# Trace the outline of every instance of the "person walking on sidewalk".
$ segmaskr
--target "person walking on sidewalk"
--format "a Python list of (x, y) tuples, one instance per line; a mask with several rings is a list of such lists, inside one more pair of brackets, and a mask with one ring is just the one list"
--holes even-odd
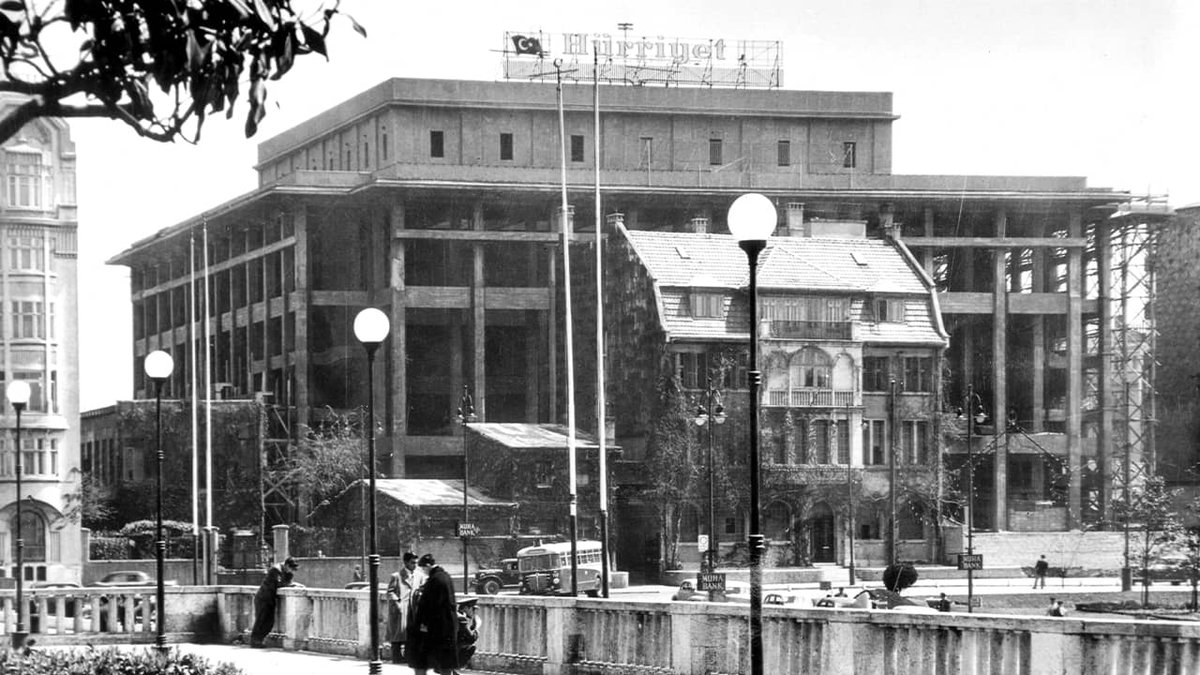
[(1045, 589), (1045, 579), (1049, 566), (1044, 553), (1034, 565), (1034, 573), (1035, 579), (1033, 585), (1034, 589), (1038, 588), (1040, 583), (1041, 588)]

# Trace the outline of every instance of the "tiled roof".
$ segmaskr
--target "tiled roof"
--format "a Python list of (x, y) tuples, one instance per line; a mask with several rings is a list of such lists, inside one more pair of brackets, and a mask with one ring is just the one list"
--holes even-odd
[[(376, 488), (379, 493), (410, 506), (463, 506), (462, 480), (416, 479), (376, 479)], [(467, 488), (468, 506), (501, 506), (516, 507), (515, 503), (493, 499), (485, 496), (473, 488)]]
[[(900, 254), (887, 242), (877, 239), (773, 237), (759, 259), (758, 284), (760, 290), (783, 289), (909, 294), (927, 294), (928, 290)], [(661, 287), (690, 287), (695, 277), (702, 275), (726, 288), (740, 288), (748, 285), (748, 267), (745, 255), (731, 235), (628, 231), (628, 237), (652, 276)]]
[[(568, 429), (565, 425), (549, 424), (507, 423), (472, 423), (467, 425), (470, 430), (512, 449), (566, 449)], [(598, 449), (598, 441), (594, 436), (580, 432), (577, 428), (575, 448), (580, 449)]]
[[(903, 255), (884, 240), (863, 239), (775, 237), (759, 257), (758, 279), (760, 292), (781, 291), (835, 293), (855, 296), (851, 304), (851, 319), (856, 327), (853, 339), (867, 343), (945, 345), (945, 339), (938, 331), (929, 292), (918, 273), (909, 266)], [(747, 259), (735, 240), (729, 235), (627, 231), (627, 236), (657, 286), (663, 313), (661, 320), (670, 340), (709, 341), (746, 340), (748, 318), (744, 300), (738, 302), (730, 291), (746, 288), (749, 279)], [(866, 295), (907, 295), (904, 323), (863, 321), (863, 303)], [(724, 288), (727, 292), (723, 318), (692, 318), (688, 302), (692, 288)]]

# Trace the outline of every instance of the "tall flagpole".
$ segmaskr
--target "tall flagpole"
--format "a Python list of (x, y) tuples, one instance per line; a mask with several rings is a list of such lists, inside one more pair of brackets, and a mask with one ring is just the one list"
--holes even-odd
[(604, 327), (602, 276), (602, 219), (600, 185), (601, 133), (599, 111), (599, 63), (598, 44), (593, 41), (594, 61), (594, 154), (595, 180), (594, 203), (596, 244), (595, 249), (596, 301), (597, 405), (597, 426), (599, 441), (599, 523), (601, 547), (601, 597), (609, 598), (608, 497), (606, 434), (606, 409)]
[(566, 143), (562, 79), (562, 60), (557, 58), (554, 62), (557, 76), (557, 96), (560, 138), (561, 178), (561, 209), (560, 218), (564, 273), (564, 290), (565, 354), (567, 381), (567, 393), (568, 437), (567, 442), (569, 474), (569, 526), (571, 546), (571, 585), (572, 595), (578, 595), (577, 527), (578, 515), (577, 511), (576, 442), (573, 354), (573, 331), (570, 264), (569, 253), (569, 209), (567, 196)]
[(199, 521), (198, 504), (199, 496), (198, 413), (196, 327), (196, 299), (195, 286), (196, 282), (195, 267), (196, 269), (194, 231), (190, 231), (189, 236), (189, 287), (188, 291), (189, 307), (188, 333), (189, 343), (189, 357), (191, 392), (191, 458), (192, 462), (191, 489), (191, 510), (193, 534), (193, 585), (198, 585), (199, 533)]
[[(207, 220), (205, 217), (202, 231), (204, 279), (204, 301), (203, 305), (205, 410), (205, 524), (208, 534), (206, 538), (209, 548), (215, 543), (212, 531), (213, 526), (212, 511), (212, 400), (211, 327), (210, 323), (211, 317), (209, 281), (210, 275)], [(212, 551), (208, 551), (206, 558), (206, 583), (212, 584), (214, 571)]]

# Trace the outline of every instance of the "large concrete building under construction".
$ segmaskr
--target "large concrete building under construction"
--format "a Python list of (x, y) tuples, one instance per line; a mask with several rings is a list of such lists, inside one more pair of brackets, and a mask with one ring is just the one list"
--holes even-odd
[[(581, 427), (596, 429), (594, 324), (596, 296), (588, 284), (597, 164), (602, 216), (619, 212), (628, 231), (725, 233), (725, 213), (736, 196), (754, 191), (772, 198), (781, 214), (780, 232), (855, 222), (870, 239), (889, 232), (929, 280), (949, 345), (938, 357), (936, 396), (945, 419), (984, 412), (973, 439), (951, 421), (938, 427), (936, 459), (961, 486), (968, 439), (975, 458), (974, 526), (994, 530), (1067, 530), (1104, 519), (1121, 461), (1131, 451), (1127, 436), (1138, 431), (1132, 410), (1147, 393), (1119, 374), (1147, 363), (1145, 348), (1130, 347), (1132, 327), (1120, 321), (1132, 270), (1120, 253), (1136, 247), (1135, 215), (1117, 209), (1130, 195), (1088, 186), (1084, 178), (892, 174), (892, 136), (897, 117), (890, 93), (601, 86), (597, 163), (592, 87), (564, 85), (565, 128), (561, 137), (554, 84), (390, 79), (259, 145), (258, 188), (134, 244), (110, 262), (131, 267), (136, 397), (152, 392), (142, 373), (142, 358), (156, 348), (182, 355), (205, 340), (205, 312), (212, 336), (207, 353), (216, 392), (236, 398), (270, 391), (276, 404), (294, 409), (297, 423), (312, 422), (323, 408), (344, 409), (365, 404), (366, 361), (350, 327), (361, 307), (380, 306), (392, 320), (375, 394), (384, 422), (382, 471), (394, 477), (456, 477), (462, 457), (454, 411), (465, 384), (481, 421), (543, 423), (565, 420), (565, 286), (558, 224), (564, 175), (572, 229), (577, 409)], [(635, 462), (648, 429), (620, 409), (621, 391), (609, 391), (616, 441)], [(193, 390), (180, 368), (164, 395), (186, 398)], [(605, 278), (606, 304), (629, 291), (623, 279)], [(610, 374), (627, 366), (611, 356), (604, 365)]]

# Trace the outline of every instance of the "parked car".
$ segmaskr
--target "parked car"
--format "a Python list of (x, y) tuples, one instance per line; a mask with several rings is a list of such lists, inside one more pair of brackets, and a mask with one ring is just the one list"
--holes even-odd
[[(369, 581), (355, 581), (347, 583), (343, 588), (347, 590), (363, 590), (367, 589), (369, 585)], [(387, 582), (377, 582), (377, 588), (381, 591), (386, 591), (387, 587)], [(293, 586), (300, 586), (300, 584), (293, 583)]]
[(503, 588), (519, 588), (521, 584), (521, 574), (518, 568), (518, 562), (516, 558), (507, 558), (502, 560), (499, 567), (481, 569), (474, 574), (474, 587), (477, 594), (495, 595)]
[(106, 587), (149, 586), (154, 586), (155, 582), (147, 573), (140, 571), (118, 571), (107, 574), (98, 581), (94, 583), (95, 586)]
[(80, 584), (73, 582), (57, 581), (32, 582), (29, 589), (31, 596), (29, 614), (31, 619), (38, 614), (36, 598), (40, 596), (50, 596), (46, 603), (46, 610), (49, 615), (57, 615), (57, 597), (67, 596), (65, 600), (65, 617), (74, 617), (76, 610), (76, 598), (70, 595), (71, 591), (81, 588)]
[[(1172, 585), (1178, 585), (1191, 582), (1191, 571), (1188, 567), (1188, 558), (1182, 554), (1166, 554), (1151, 564), (1147, 570), (1150, 583), (1158, 582), (1168, 582)], [(1143, 575), (1143, 570), (1140, 566), (1133, 569), (1133, 583), (1140, 586), (1147, 575)]]

